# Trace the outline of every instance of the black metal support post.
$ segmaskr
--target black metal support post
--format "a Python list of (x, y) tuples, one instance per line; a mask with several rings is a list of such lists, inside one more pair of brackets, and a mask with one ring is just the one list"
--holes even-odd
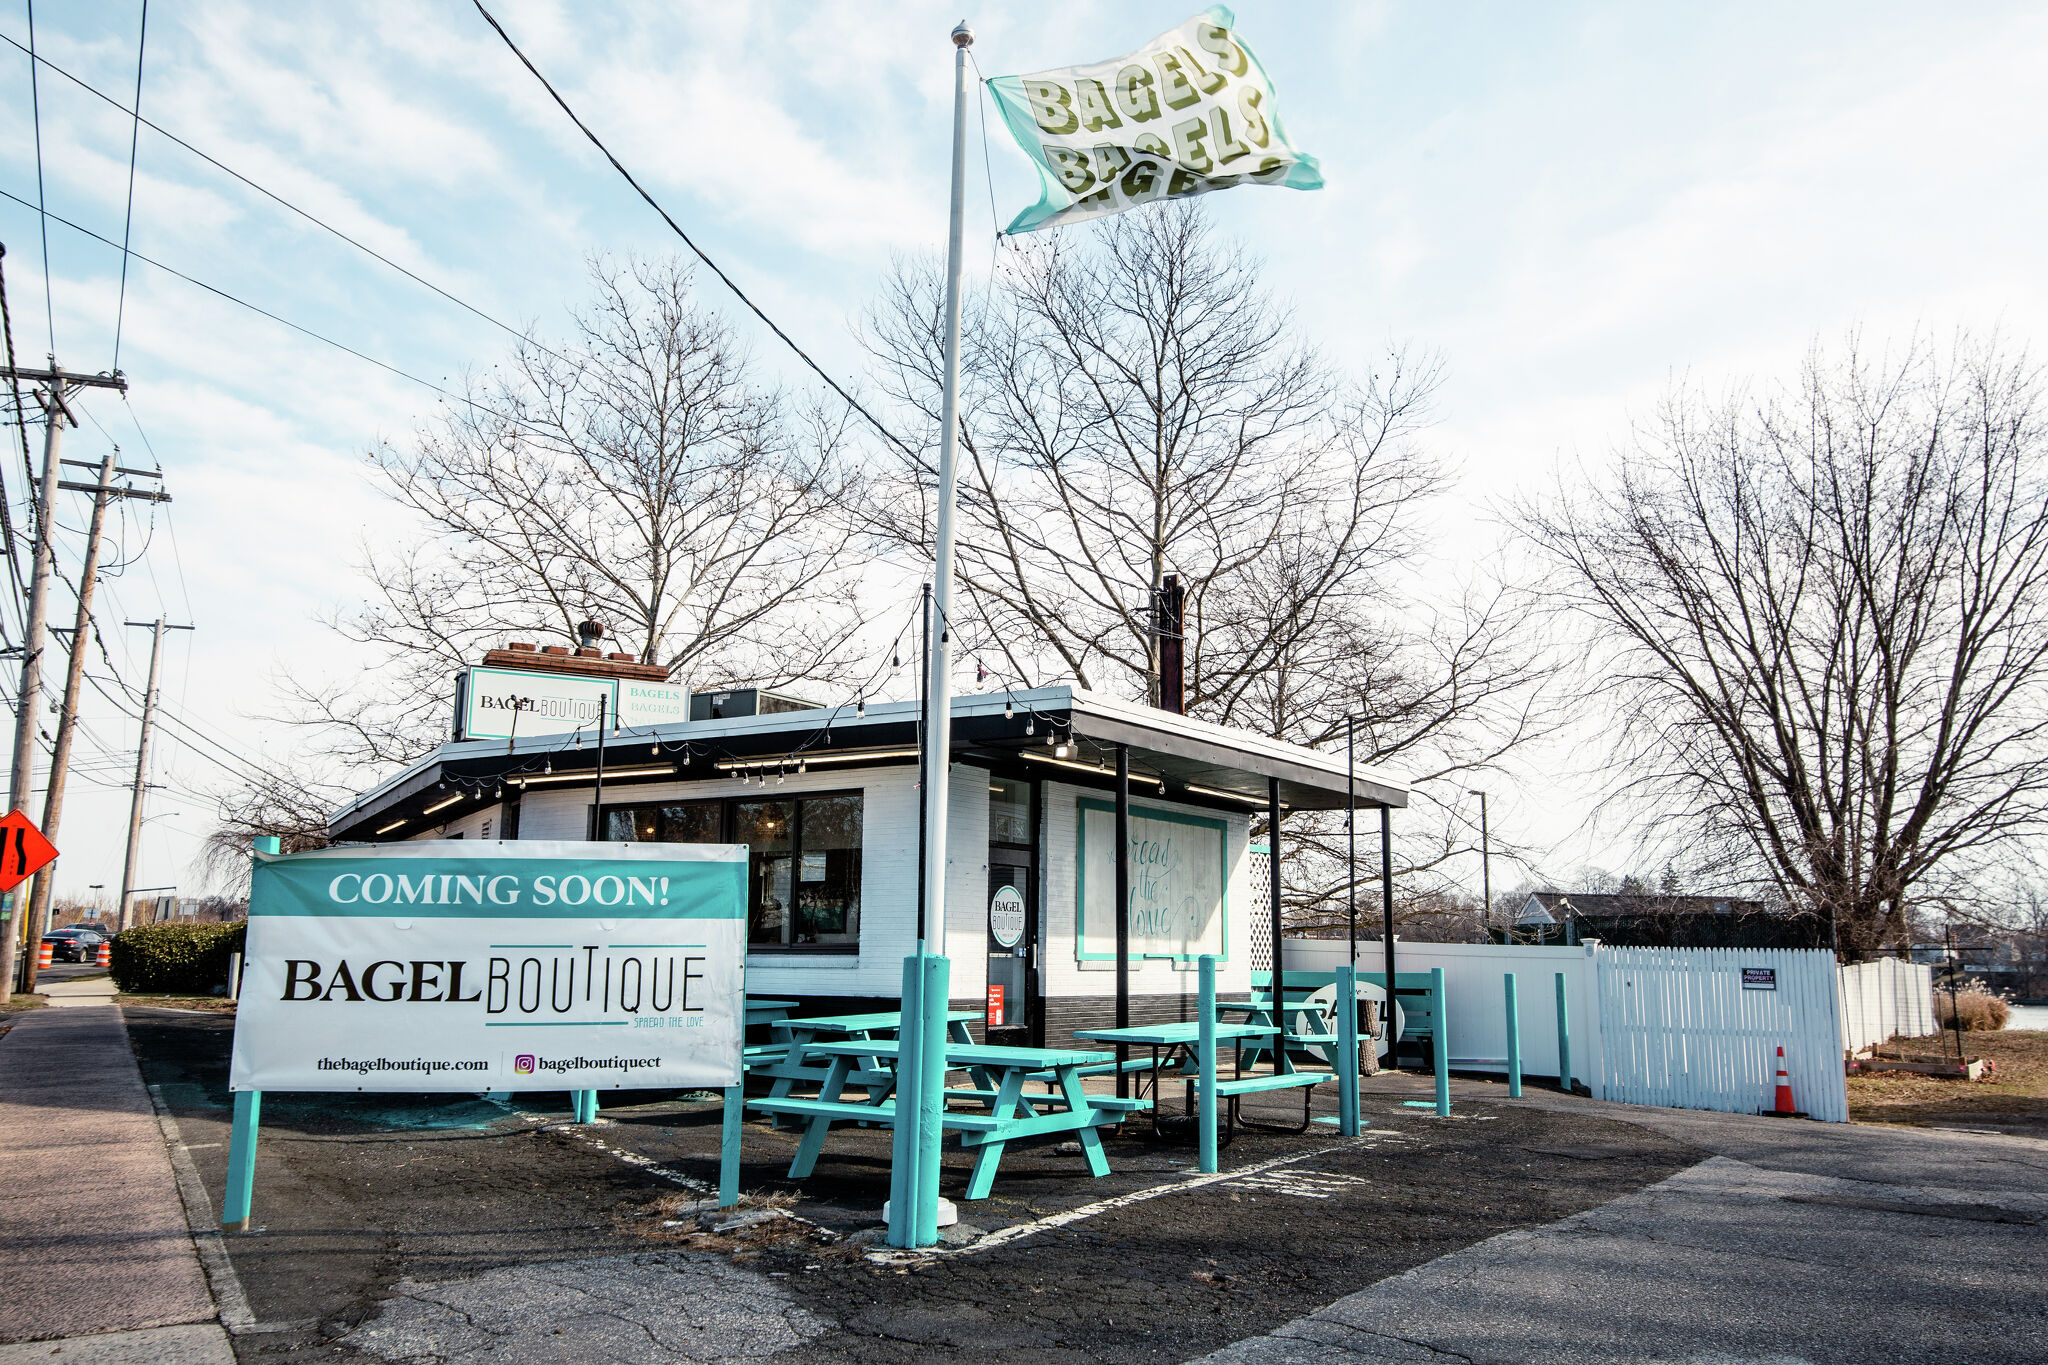
[[(1129, 901), (1130, 897), (1129, 760), (1127, 746), (1119, 743), (1116, 747), (1115, 829), (1116, 855), (1115, 870), (1117, 976), (1116, 981), (1115, 1024), (1119, 1029), (1129, 1027), (1130, 983)], [(1120, 1041), (1117, 1046), (1117, 1095), (1121, 1098), (1128, 1095), (1128, 1074), (1124, 1068), (1128, 1048)]]
[(926, 896), (927, 816), (922, 783), (932, 780), (926, 732), (927, 704), (929, 670), (926, 662), (930, 651), (931, 585), (927, 583), (922, 586), (921, 627), (918, 658), (919, 678), (919, 717), (917, 731), (918, 767), (920, 785), (918, 793), (918, 860), (916, 937), (920, 952), (926, 936)]
[(1398, 1069), (1398, 1055), (1396, 1050), (1400, 1041), (1396, 1003), (1396, 960), (1393, 885), (1393, 863), (1391, 847), (1391, 807), (1382, 805), (1380, 813), (1381, 839), (1381, 866), (1384, 966), (1386, 985), (1388, 1060), (1390, 1069)]
[(607, 726), (608, 698), (601, 696), (599, 700), (599, 713), (597, 727), (595, 779), (592, 812), (592, 831), (589, 837), (593, 841), (601, 841), (603, 834), (602, 794), (605, 750), (605, 733)]
[(1346, 715), (1347, 763), (1347, 912), (1349, 948), (1348, 960), (1354, 971), (1357, 965), (1357, 916), (1356, 895), (1357, 873), (1355, 816), (1356, 808), (1355, 781), (1355, 717)]
[(1268, 777), (1268, 792), (1269, 897), (1271, 909), (1271, 935), (1272, 983), (1275, 1025), (1281, 1022), (1280, 1007), (1283, 1002), (1283, 930), (1281, 856), (1280, 836), (1281, 808), (1278, 777)]

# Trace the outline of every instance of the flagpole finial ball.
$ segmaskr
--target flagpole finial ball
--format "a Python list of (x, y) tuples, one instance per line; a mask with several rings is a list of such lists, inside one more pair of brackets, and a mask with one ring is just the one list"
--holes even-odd
[(971, 46), (974, 41), (974, 33), (964, 20), (952, 31), (952, 38), (956, 46), (963, 48)]

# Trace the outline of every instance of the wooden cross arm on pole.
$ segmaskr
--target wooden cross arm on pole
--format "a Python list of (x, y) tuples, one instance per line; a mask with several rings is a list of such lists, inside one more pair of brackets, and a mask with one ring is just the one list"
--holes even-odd
[(0, 378), (56, 385), (68, 385), (79, 387), (111, 388), (125, 393), (128, 387), (125, 375), (117, 371), (110, 374), (86, 374), (56, 369), (36, 369), (0, 365)]
[[(57, 484), (60, 489), (93, 493), (105, 492), (109, 496), (167, 503), (173, 500), (169, 493), (158, 490), (145, 490), (126, 487), (108, 486), (102, 489), (101, 485), (67, 481), (61, 481)], [(186, 627), (166, 627), (171, 628), (190, 628)]]

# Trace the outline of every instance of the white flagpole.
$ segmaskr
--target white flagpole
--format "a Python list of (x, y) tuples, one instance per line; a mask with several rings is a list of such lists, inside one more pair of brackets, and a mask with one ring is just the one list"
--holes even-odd
[(970, 88), (968, 51), (974, 36), (964, 21), (951, 32), (956, 48), (956, 93), (953, 130), (950, 218), (945, 299), (945, 361), (935, 557), (933, 638), (927, 661), (925, 744), (920, 765), (926, 831), (923, 904), (919, 914), (928, 952), (944, 954), (946, 941), (945, 896), (950, 739), (950, 674), (958, 435), (958, 416), (967, 112)]

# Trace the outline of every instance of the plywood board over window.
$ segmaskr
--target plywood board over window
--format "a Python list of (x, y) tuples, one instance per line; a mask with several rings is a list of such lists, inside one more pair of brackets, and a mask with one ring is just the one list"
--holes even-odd
[[(1130, 810), (1130, 955), (1184, 960), (1208, 953), (1227, 959), (1227, 824), (1226, 820), (1132, 804)], [(1115, 819), (1113, 802), (1080, 799), (1076, 956), (1083, 961), (1116, 959), (1115, 884)]]

